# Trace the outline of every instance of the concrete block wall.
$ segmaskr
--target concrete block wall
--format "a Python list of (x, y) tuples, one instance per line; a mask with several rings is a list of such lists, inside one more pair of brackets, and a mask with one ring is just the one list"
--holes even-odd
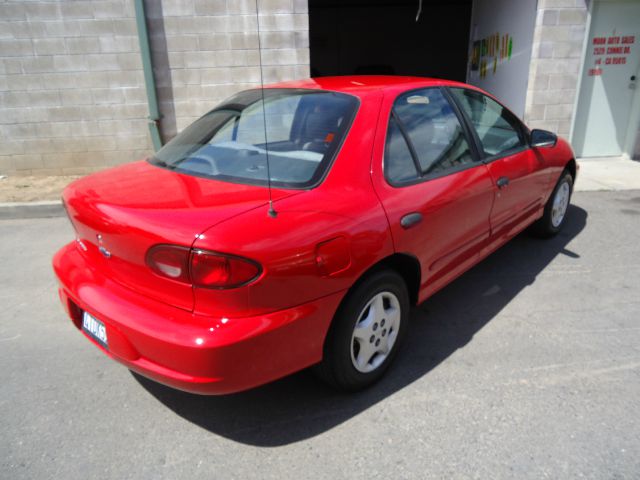
[[(148, 110), (138, 42), (133, 0), (6, 0), (0, 3), (0, 174), (81, 174), (140, 158), (152, 152), (147, 123)], [(162, 119), (161, 130), (166, 141), (221, 100), (238, 91), (260, 85), (260, 68), (255, 0), (145, 0)], [(309, 76), (308, 8), (306, 0), (258, 0), (264, 81), (271, 82)]]
[(146, 123), (147, 107), (134, 13), (133, 1), (126, 0), (81, 1), (5, 1), (0, 4), (0, 173), (21, 174), (81, 174), (141, 157), (149, 152), (151, 147)]
[(260, 45), (262, 56), (264, 83), (309, 77), (308, 5), (306, 0), (257, 0), (260, 14), (260, 39), (258, 39), (258, 24), (256, 14), (256, 0), (173, 0), (148, 3), (151, 43), (156, 68), (169, 73), (156, 72), (160, 105), (163, 116), (160, 127), (164, 138), (169, 138), (233, 93), (260, 85)]
[(541, 128), (553, 131), (566, 138), (570, 134), (582, 58), (582, 54), (586, 33), (586, 25), (588, 9), (588, 0), (539, 0), (533, 43), (525, 110), (525, 120), (531, 128)]

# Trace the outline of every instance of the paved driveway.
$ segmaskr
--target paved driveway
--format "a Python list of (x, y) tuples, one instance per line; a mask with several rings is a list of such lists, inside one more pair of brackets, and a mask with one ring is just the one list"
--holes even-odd
[(306, 371), (259, 389), (227, 397), (201, 397), (174, 391), (135, 376), (100, 353), (73, 328), (58, 303), (49, 262), (54, 250), (73, 237), (67, 219), (0, 220), (0, 477), (14, 479), (277, 478), (640, 478), (640, 191), (576, 193), (565, 233), (547, 242), (522, 235), (414, 311), (407, 343), (386, 379), (372, 389), (356, 395), (339, 395), (320, 384)]

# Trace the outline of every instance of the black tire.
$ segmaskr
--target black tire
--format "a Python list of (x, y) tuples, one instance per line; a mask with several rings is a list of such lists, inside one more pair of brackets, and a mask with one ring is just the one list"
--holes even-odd
[[(546, 238), (554, 236), (561, 231), (566, 219), (573, 189), (573, 178), (571, 174), (568, 170), (564, 170), (561, 175), (556, 185), (545, 206), (543, 216), (537, 222), (533, 224), (531, 230), (535, 235)], [(554, 201), (564, 187), (565, 184), (568, 185), (568, 197), (565, 211), (558, 223), (557, 216), (554, 220)]]
[[(317, 375), (336, 389), (347, 391), (356, 391), (367, 387), (379, 380), (385, 372), (395, 357), (407, 330), (409, 318), (410, 304), (406, 283), (400, 275), (391, 270), (383, 270), (371, 274), (359, 283), (347, 296), (336, 313), (324, 344), (323, 361), (313, 369)], [(375, 319), (375, 308), (367, 305), (374, 300), (382, 301), (382, 321), (359, 322), (360, 326), (371, 324), (371, 337), (376, 337), (370, 344), (364, 343), (362, 358), (366, 358), (371, 349), (383, 348), (392, 342), (387, 354), (374, 353), (370, 361), (361, 365), (363, 369), (372, 368), (372, 371), (360, 371), (355, 365), (362, 343), (353, 337), (356, 325), (367, 312)], [(396, 305), (400, 309), (399, 315), (393, 313)], [(393, 330), (398, 320), (400, 324)], [(360, 328), (360, 333), (364, 333), (364, 328)], [(389, 319), (383, 318), (391, 314)]]

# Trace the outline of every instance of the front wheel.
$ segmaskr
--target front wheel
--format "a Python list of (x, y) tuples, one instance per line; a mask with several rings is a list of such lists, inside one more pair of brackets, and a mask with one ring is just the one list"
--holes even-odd
[(548, 237), (556, 235), (562, 228), (564, 224), (573, 188), (573, 177), (566, 169), (562, 174), (551, 195), (545, 206), (543, 217), (536, 222), (533, 227), (534, 232), (544, 237)]
[(392, 270), (383, 270), (370, 275), (350, 292), (335, 316), (325, 343), (323, 360), (314, 370), (324, 380), (338, 389), (352, 391), (364, 388), (378, 380), (384, 373), (395, 356), (406, 331), (409, 317), (410, 303), (406, 285), (402, 277)]

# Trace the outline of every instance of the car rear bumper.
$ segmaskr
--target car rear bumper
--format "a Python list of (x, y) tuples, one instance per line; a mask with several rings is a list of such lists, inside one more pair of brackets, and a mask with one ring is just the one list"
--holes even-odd
[(302, 305), (258, 316), (238, 318), (212, 317), (200, 315), (148, 298), (124, 287), (103, 276), (86, 262), (74, 244), (70, 243), (57, 252), (53, 261), (54, 270), (60, 282), (59, 296), (75, 326), (81, 330), (82, 312), (86, 311), (105, 324), (108, 338), (108, 351), (94, 341), (106, 354), (144, 376), (178, 389), (201, 394), (222, 394), (240, 391), (266, 383), (321, 361), (323, 342), (331, 320), (344, 294), (339, 292)]

